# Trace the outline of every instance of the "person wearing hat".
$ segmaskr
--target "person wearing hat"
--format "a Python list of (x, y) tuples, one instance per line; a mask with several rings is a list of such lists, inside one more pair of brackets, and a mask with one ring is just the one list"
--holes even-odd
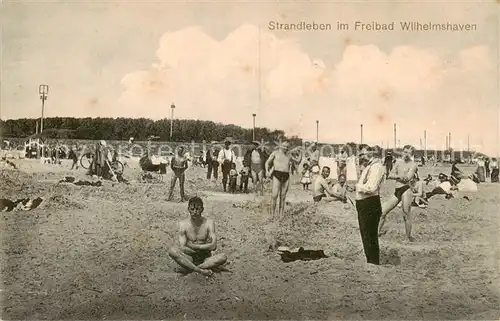
[(418, 176), (418, 165), (413, 161), (414, 147), (406, 144), (403, 149), (403, 159), (397, 162), (388, 177), (388, 179), (396, 180), (396, 187), (394, 193), (388, 201), (384, 202), (382, 215), (380, 221), (379, 232), (379, 236), (383, 234), (382, 229), (384, 225), (386, 217), (390, 211), (392, 211), (400, 202), (402, 205), (403, 217), (407, 239), (410, 241), (414, 240), (411, 234), (412, 227), (410, 214), (411, 210), (411, 206), (413, 199), (413, 193), (411, 188), (415, 183)]
[(385, 168), (380, 159), (376, 157), (373, 148), (366, 146), (361, 149), (358, 155), (360, 164), (364, 166), (360, 174), (358, 182), (355, 187), (356, 193), (356, 208), (358, 215), (358, 220), (363, 247), (365, 254), (368, 263), (380, 265), (380, 253), (378, 237), (378, 229), (380, 218), (382, 214), (382, 209), (379, 191), (385, 175)]
[(231, 169), (231, 164), (236, 161), (236, 156), (234, 152), (231, 148), (231, 141), (227, 138), (224, 143), (224, 148), (219, 152), (218, 157), (218, 161), (221, 165), (222, 174), (223, 176), (222, 181), (224, 192), (228, 191), (227, 190), (227, 186), (229, 175), (229, 173)]
[(265, 168), (264, 167), (266, 159), (265, 151), (261, 148), (259, 148), (260, 142), (256, 141), (252, 141), (252, 147), (247, 150), (244, 157), (244, 162), (249, 165), (255, 191), (256, 193), (258, 189), (262, 193)]

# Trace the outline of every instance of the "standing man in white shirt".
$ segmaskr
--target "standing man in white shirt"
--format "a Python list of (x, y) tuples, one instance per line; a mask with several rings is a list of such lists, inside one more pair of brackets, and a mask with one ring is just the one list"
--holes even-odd
[(231, 169), (231, 164), (236, 161), (236, 156), (234, 152), (231, 148), (231, 141), (227, 138), (224, 143), (225, 147), (220, 151), (218, 157), (218, 161), (221, 165), (222, 173), (223, 176), (222, 181), (224, 192), (228, 191), (227, 190), (227, 185), (229, 173)]
[(375, 156), (375, 152), (373, 148), (367, 146), (362, 148), (358, 156), (360, 163), (364, 166), (356, 186), (356, 207), (358, 215), (358, 220), (364, 251), (368, 263), (380, 265), (380, 254), (378, 238), (378, 229), (380, 218), (382, 213), (382, 209), (379, 191), (385, 175), (385, 167), (382, 163), (379, 158)]

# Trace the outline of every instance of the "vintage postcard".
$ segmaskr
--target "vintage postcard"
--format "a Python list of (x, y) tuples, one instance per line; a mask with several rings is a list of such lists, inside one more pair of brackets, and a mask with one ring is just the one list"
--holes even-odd
[(499, 1), (272, 1), (77, 0), (69, 1), (0, 1), (0, 147), (1, 319), (60, 320), (284, 320), (301, 319), (356, 320), (498, 320), (500, 316), (499, 184), (500, 16)]

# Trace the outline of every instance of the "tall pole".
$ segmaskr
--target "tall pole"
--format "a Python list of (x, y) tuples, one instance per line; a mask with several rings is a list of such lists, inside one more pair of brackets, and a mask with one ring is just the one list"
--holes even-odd
[(360, 127), (360, 145), (364, 144), (363, 143), (363, 124), (361, 124)]
[(253, 139), (251, 140), (255, 141), (255, 120), (256, 114), (254, 113), (252, 114), (253, 118), (253, 136), (252, 134)]
[(427, 141), (426, 130), (424, 130), (424, 155), (427, 160)]
[(446, 136), (446, 145), (445, 150), (446, 150), (450, 149), (448, 148), (449, 144), (448, 146), (449, 143), (448, 140), (448, 136)]
[(396, 140), (396, 136), (397, 138), (396, 133), (396, 123), (394, 123), (394, 149), (397, 149)]
[(44, 104), (47, 99), (48, 94), (49, 86), (44, 84), (40, 84), (42, 85), (39, 85), (39, 90), (40, 98), (42, 101), (41, 117), (40, 128), (40, 135), (43, 131), (44, 111)]
[(319, 120), (316, 120), (317, 127), (316, 142), (319, 142)]
[(170, 140), (172, 140), (173, 132), (173, 123), (174, 113), (175, 105), (173, 102), (171, 105), (171, 114), (170, 131)]
[(468, 145), (467, 151), (468, 149), (468, 153), (470, 153), (470, 134), (468, 134), (468, 144), (467, 147)]
[(453, 148), (451, 146), (451, 132), (449, 132), (449, 136), (448, 143), (449, 147), (448, 145), (449, 149)]

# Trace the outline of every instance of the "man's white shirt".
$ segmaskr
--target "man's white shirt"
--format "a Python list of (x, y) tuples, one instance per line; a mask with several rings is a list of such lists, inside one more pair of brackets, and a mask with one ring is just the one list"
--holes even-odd
[(225, 149), (220, 150), (218, 156), (218, 160), (221, 164), (225, 160), (233, 162), (235, 162), (236, 158), (234, 151), (230, 149), (228, 150), (224, 148)]

